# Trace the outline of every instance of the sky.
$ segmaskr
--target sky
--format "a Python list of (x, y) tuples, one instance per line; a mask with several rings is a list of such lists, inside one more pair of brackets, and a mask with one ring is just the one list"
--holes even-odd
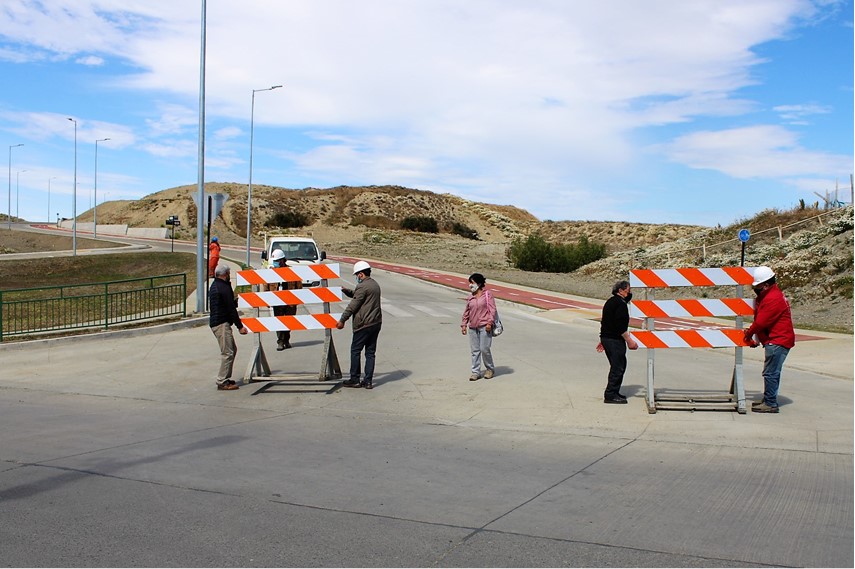
[[(204, 181), (248, 183), (261, 184), (291, 188), (390, 185), (454, 194), (470, 200), (522, 207), (541, 219), (727, 225), (769, 208), (785, 209), (821, 200), (814, 192), (850, 202), (853, 165), (853, 0), (294, 0), (210, 0), (205, 3)], [(164, 189), (198, 183), (200, 114), (202, 0), (3, 0), (0, 7), (0, 150), (5, 150), (7, 183), (0, 186), (0, 211), (35, 221), (72, 216), (76, 170), (78, 215), (105, 200), (136, 199)]]

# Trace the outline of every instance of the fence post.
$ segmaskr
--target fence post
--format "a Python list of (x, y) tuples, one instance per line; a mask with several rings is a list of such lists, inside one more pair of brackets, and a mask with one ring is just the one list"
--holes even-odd
[(109, 298), (108, 283), (104, 283), (104, 307), (103, 311), (104, 315), (104, 324), (105, 330), (108, 329), (109, 323)]
[(3, 340), (3, 292), (4, 291), (0, 290), (0, 342), (4, 341)]

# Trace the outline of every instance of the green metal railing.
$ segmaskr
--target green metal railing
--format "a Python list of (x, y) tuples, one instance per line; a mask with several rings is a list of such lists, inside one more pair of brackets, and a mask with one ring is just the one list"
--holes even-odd
[(130, 322), (176, 315), (186, 316), (187, 278), (185, 273), (99, 283), (24, 289), (0, 290), (0, 342), (7, 337), (97, 327), (105, 328)]

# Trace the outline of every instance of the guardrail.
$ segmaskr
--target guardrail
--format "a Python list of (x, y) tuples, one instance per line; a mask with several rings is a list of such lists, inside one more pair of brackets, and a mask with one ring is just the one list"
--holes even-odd
[(174, 274), (99, 283), (22, 289), (0, 290), (0, 343), (8, 337), (96, 327), (104, 328), (136, 321), (177, 315), (186, 316), (187, 278), (186, 273)]

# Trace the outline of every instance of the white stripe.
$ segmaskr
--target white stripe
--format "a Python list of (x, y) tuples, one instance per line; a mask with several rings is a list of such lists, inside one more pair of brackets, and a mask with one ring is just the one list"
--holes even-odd
[(393, 316), (398, 317), (413, 317), (414, 315), (407, 312), (387, 302), (382, 302), (381, 305), (382, 310), (388, 313)]
[(410, 306), (418, 311), (423, 312), (431, 316), (438, 317), (442, 317), (447, 315), (439, 312), (427, 306), (421, 305), (411, 304)]

